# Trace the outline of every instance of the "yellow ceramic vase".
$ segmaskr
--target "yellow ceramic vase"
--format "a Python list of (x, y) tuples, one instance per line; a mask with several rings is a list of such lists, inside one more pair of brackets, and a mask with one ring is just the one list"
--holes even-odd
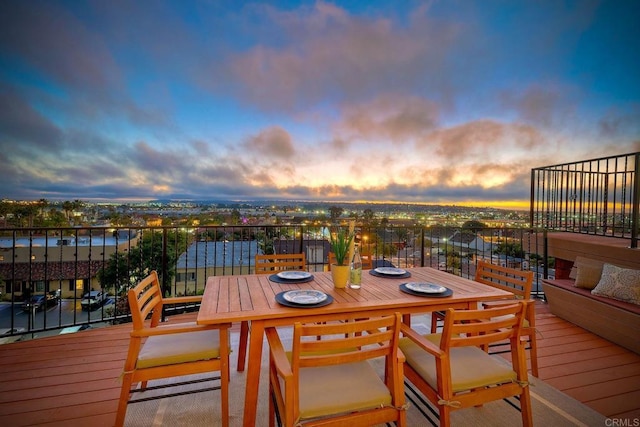
[(332, 264), (331, 268), (331, 272), (333, 283), (336, 288), (346, 288), (349, 279), (350, 269), (350, 265), (342, 266)]

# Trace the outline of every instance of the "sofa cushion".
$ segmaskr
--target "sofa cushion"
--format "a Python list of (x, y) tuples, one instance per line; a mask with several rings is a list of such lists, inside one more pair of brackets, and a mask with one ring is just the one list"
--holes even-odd
[(575, 261), (576, 271), (575, 286), (591, 290), (594, 289), (600, 280), (604, 263), (603, 261), (596, 260), (578, 256)]
[(609, 264), (604, 264), (601, 278), (596, 287), (590, 292), (595, 295), (604, 296), (618, 300), (640, 305), (640, 270), (628, 269), (619, 267)]

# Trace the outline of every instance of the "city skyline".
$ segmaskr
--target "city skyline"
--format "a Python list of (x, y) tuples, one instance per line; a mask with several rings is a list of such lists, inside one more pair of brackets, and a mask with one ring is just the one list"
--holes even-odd
[(640, 31), (635, 22), (640, 3), (632, 1), (517, 2), (489, 1), (396, 1), (153, 2), (5, 1), (0, 8), (0, 160), (2, 166), (0, 198), (18, 199), (143, 200), (170, 199), (289, 200), (416, 203), (525, 209), (529, 202), (530, 168), (640, 151)]

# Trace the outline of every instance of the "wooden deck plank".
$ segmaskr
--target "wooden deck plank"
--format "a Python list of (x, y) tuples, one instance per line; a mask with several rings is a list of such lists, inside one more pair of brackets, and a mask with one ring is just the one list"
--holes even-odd
[[(590, 376), (586, 376), (581, 372), (574, 374), (570, 374), (563, 376), (558, 379), (552, 377), (544, 381), (556, 388), (560, 386), (569, 389), (603, 383), (623, 378), (628, 378), (640, 375), (640, 364), (636, 363), (609, 367), (602, 369), (593, 369)], [(640, 380), (637, 385), (640, 389)]]
[[(22, 383), (18, 380), (37, 379), (44, 381), (46, 378), (58, 376), (74, 376), (69, 378), (69, 382), (75, 379), (79, 380), (81, 376), (85, 376), (87, 372), (95, 372), (95, 367), (91, 365), (87, 367), (81, 367), (74, 365), (65, 365), (58, 367), (49, 367), (45, 366), (31, 367), (22, 371), (17, 370), (8, 372), (3, 372), (2, 376), (5, 382), (4, 386), (9, 389), (13, 386)], [(100, 370), (122, 370), (123, 361), (117, 360), (110, 360), (100, 364)]]
[[(540, 369), (540, 378), (547, 382), (549, 382), (555, 378), (561, 378), (565, 376), (574, 374), (589, 375), (595, 370), (600, 369), (604, 367), (608, 367), (639, 363), (638, 356), (630, 352), (618, 354), (614, 356), (597, 360), (584, 360), (578, 363), (562, 363), (554, 364), (552, 359), (548, 361), (548, 366)], [(553, 386), (559, 389), (561, 387)]]
[[(640, 402), (640, 391), (639, 391), (612, 396), (594, 401), (585, 402), (585, 404), (600, 413), (608, 417), (619, 417), (626, 413), (634, 414), (631, 419), (640, 420), (640, 409), (638, 409), (638, 402)], [(634, 424), (626, 424), (630, 426)]]
[(120, 390), (119, 386), (105, 389), (89, 391), (83, 391), (81, 386), (76, 388), (74, 383), (74, 390), (67, 389), (65, 394), (58, 393), (56, 396), (48, 396), (56, 398), (32, 397), (21, 394), (16, 394), (16, 399), (5, 404), (0, 405), (0, 416), (4, 417), (16, 413), (37, 412), (56, 409), (68, 406), (85, 405), (90, 405), (96, 403), (106, 403), (111, 404), (112, 399), (117, 401)]
[[(567, 345), (571, 345), (571, 353), (581, 353), (587, 351), (591, 353), (602, 352), (602, 350), (610, 347), (611, 343), (608, 341), (601, 338), (592, 336), (591, 338), (586, 338), (578, 340), (569, 339), (567, 342), (561, 345), (548, 346), (548, 345), (538, 347), (538, 356), (541, 358), (560, 355), (566, 352)], [(558, 338), (551, 338), (557, 342)]]
[(574, 397), (582, 402), (588, 402), (622, 394), (631, 393), (640, 391), (640, 375), (636, 376), (633, 376), (615, 379), (608, 381), (571, 388), (565, 388), (566, 392), (571, 392)]
[[(123, 362), (121, 361), (110, 363), (110, 369), (100, 365), (100, 369), (94, 369), (89, 374), (86, 372), (76, 372), (72, 370), (61, 372), (56, 372), (56, 376), (50, 374), (32, 377), (33, 380), (37, 380), (38, 387), (53, 387), (59, 385), (65, 385), (71, 383), (80, 383), (84, 381), (92, 381), (98, 375), (107, 378), (112, 378), (114, 374), (116, 378), (121, 374)], [(19, 381), (14, 372), (11, 380), (7, 379), (7, 382), (0, 393), (0, 402), (2, 402), (5, 392), (13, 392), (22, 390), (20, 387), (26, 387), (31, 381)], [(24, 390), (28, 390), (31, 388), (26, 388)]]
[(553, 349), (557, 347), (561, 348), (565, 347), (567, 344), (585, 342), (592, 342), (598, 340), (605, 341), (605, 345), (609, 343), (599, 337), (596, 337), (591, 334), (583, 333), (576, 333), (574, 334), (559, 336), (549, 337), (551, 336), (545, 336), (543, 340), (539, 344), (539, 350), (544, 350), (551, 355), (555, 350)]
[(44, 426), (76, 426), (83, 427), (90, 426), (94, 427), (109, 426), (113, 425), (115, 417), (117, 398), (113, 401), (104, 401), (92, 403), (83, 403), (71, 402), (66, 406), (62, 406), (66, 403), (61, 402), (59, 407), (55, 407), (43, 410), (28, 410), (24, 412), (2, 416), (3, 425), (14, 426), (27, 426), (31, 425)]
[(635, 420), (640, 419), (640, 409), (633, 409), (633, 410), (616, 414), (614, 415), (617, 417), (623, 419)]

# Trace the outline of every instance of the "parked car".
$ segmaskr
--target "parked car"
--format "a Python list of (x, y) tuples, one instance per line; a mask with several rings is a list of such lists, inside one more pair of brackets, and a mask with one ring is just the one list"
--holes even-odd
[(16, 327), (18, 328), (14, 328), (0, 329), (0, 336), (8, 336), (16, 334), (20, 334), (26, 332), (26, 329), (21, 327)]
[(81, 304), (81, 308), (88, 310), (92, 310), (104, 304), (108, 298), (107, 293), (102, 291), (91, 290), (82, 297)]
[(84, 325), (80, 325), (64, 328), (62, 329), (59, 334), (68, 334), (89, 329), (93, 328), (92, 327), (91, 325), (87, 324), (82, 324)]
[(44, 309), (58, 304), (59, 299), (55, 295), (49, 294), (44, 295), (34, 295), (28, 300), (23, 303), (22, 308), (23, 311), (29, 312), (35, 308), (35, 311), (39, 311)]

